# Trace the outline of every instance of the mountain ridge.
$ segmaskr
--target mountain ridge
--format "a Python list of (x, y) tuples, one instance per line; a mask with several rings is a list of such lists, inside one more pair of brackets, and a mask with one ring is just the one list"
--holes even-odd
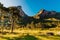
[[(50, 28), (52, 27), (55, 26), (53, 27), (58, 26), (58, 24), (57, 26), (59, 19), (60, 21), (60, 13), (55, 11), (48, 11), (44, 9), (43, 9), (40, 11), (39, 12), (37, 15), (31, 16), (26, 15), (22, 9), (22, 7), (20, 6), (14, 6), (6, 8), (7, 7), (2, 6), (2, 4), (0, 4), (0, 10), (3, 10), (0, 12), (5, 13), (6, 12), (7, 14), (7, 12), (12, 14), (12, 16), (10, 16), (14, 19), (12, 19), (14, 23), (13, 24), (15, 23), (16, 24), (20, 26), (21, 27), (36, 28), (47, 28), (45, 27)], [(48, 21), (48, 19), (49, 19), (49, 20)], [(57, 22), (56, 23), (56, 21), (57, 21)], [(48, 24), (47, 25), (47, 23), (48, 23)], [(59, 22), (59, 24), (60, 24), (60, 23)]]

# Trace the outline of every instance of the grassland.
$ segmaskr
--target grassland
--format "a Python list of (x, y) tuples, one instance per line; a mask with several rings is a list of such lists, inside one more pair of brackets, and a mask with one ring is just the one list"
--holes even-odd
[[(24, 38), (26, 39), (23, 38), (27, 35), (34, 36), (32, 38), (34, 37), (38, 39), (36, 40), (60, 40), (60, 35), (56, 34), (60, 31), (58, 30), (52, 30), (54, 29), (47, 30), (35, 29), (15, 29), (13, 33), (9, 33), (12, 31), (10, 30), (7, 31), (7, 33), (5, 29), (3, 33), (0, 33), (0, 40), (32, 40), (31, 38), (27, 37), (29, 39)], [(49, 35), (45, 34), (48, 32), (53, 32), (55, 34), (53, 35)]]

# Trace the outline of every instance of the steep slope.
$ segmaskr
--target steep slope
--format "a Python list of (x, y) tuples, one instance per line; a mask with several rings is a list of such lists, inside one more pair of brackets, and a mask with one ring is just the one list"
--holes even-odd
[(34, 16), (33, 17), (37, 19), (46, 19), (51, 18), (60, 19), (59, 15), (60, 17), (60, 13), (55, 11), (48, 11), (43, 9)]
[[(22, 9), (22, 7), (21, 6), (12, 6), (12, 7), (8, 7), (8, 8), (4, 7), (1, 4), (0, 11), (1, 9), (5, 11), (1, 11), (3, 14), (6, 14), (2, 12), (5, 12), (12, 15), (10, 17), (12, 18), (12, 21), (11, 22), (14, 22), (11, 24), (14, 26), (18, 25), (19, 27), (25, 27), (25, 28), (28, 27), (28, 28), (51, 28), (51, 27), (55, 27), (58, 26), (60, 24), (60, 13), (59, 12), (55, 12), (55, 11), (48, 11), (43, 9), (37, 13), (35, 16), (28, 16), (28, 15), (26, 15)], [(59, 23), (58, 22), (59, 21)], [(4, 15), (5, 16), (5, 15)]]
[(32, 17), (39, 20), (36, 20), (38, 23), (35, 24), (39, 25), (37, 24), (40, 23), (41, 27), (46, 28), (50, 27), (48, 28), (52, 27), (56, 26), (54, 27), (58, 26), (59, 28), (60, 24), (59, 26), (60, 22), (60, 12), (52, 11), (48, 11), (43, 9), (42, 11), (41, 9), (40, 13), (39, 11), (37, 15), (36, 15)]

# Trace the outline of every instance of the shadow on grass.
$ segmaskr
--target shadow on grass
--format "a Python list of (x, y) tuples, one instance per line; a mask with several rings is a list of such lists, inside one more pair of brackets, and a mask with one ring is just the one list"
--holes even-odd
[(49, 36), (47, 35), (41, 35), (39, 36), (52, 40), (50, 39), (55, 40), (60, 40), (60, 35)]
[(14, 38), (14, 40), (37, 40), (39, 39), (31, 35), (27, 35), (25, 36), (24, 36), (20, 38)]
[(15, 37), (11, 39), (12, 38), (6, 37), (1, 37), (1, 38), (9, 40), (37, 40), (39, 39), (31, 35), (27, 35), (25, 36), (19, 37)]

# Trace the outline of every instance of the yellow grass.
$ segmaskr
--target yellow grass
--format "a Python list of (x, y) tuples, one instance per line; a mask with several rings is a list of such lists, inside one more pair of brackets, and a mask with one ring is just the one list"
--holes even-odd
[[(15, 37), (21, 37), (27, 35), (27, 34), (32, 35), (39, 39), (40, 40), (40, 39), (43, 40), (56, 40), (54, 38), (60, 38), (57, 36), (58, 37), (52, 36), (45, 36), (43, 35), (46, 35), (47, 32), (52, 32), (56, 35), (59, 31), (55, 30), (46, 30), (34, 29), (16, 29), (13, 31), (17, 34), (11, 33), (10, 34), (11, 30), (7, 30), (9, 31), (5, 30), (4, 31), (10, 32), (5, 34), (0, 33), (0, 40), (8, 40), (6, 38), (10, 37), (8, 38), (13, 39)], [(42, 33), (43, 36), (40, 36)], [(58, 40), (60, 39), (56, 39)]]

